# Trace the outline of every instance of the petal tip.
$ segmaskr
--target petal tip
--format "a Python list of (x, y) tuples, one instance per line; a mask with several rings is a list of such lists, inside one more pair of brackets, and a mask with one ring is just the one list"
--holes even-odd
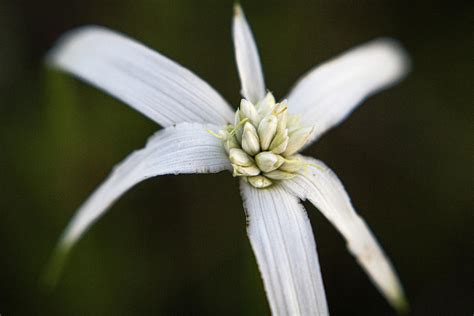
[(86, 25), (68, 31), (64, 34), (57, 40), (52, 48), (46, 53), (45, 60), (46, 64), (51, 67), (59, 67), (60, 63), (61, 57), (74, 43), (83, 38), (89, 34), (100, 32), (107, 30), (103, 27), (94, 25)]
[(399, 41), (395, 39), (387, 37), (381, 37), (383, 38), (376, 39), (373, 43), (377, 45), (387, 53), (387, 55), (391, 57), (398, 69), (399, 74), (400, 78), (404, 76), (409, 73), (412, 67), (412, 62), (409, 54), (403, 44)]
[(41, 286), (44, 291), (48, 292), (52, 292), (56, 287), (60, 279), (63, 269), (68, 258), (70, 252), (72, 248), (72, 244), (67, 242), (61, 241), (58, 245), (45, 269), (41, 278)]
[(239, 2), (235, 2), (233, 8), (234, 15), (235, 17), (239, 17), (239, 16), (243, 15), (243, 11)]
[(403, 292), (401, 292), (398, 296), (392, 303), (393, 306), (399, 315), (408, 315), (410, 311), (410, 308), (409, 303), (405, 296)]

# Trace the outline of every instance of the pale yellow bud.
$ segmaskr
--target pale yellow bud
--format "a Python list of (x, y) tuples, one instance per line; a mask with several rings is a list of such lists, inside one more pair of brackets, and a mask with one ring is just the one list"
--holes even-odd
[(253, 186), (257, 188), (265, 188), (270, 186), (271, 184), (272, 186), (272, 181), (269, 179), (263, 176), (252, 176), (254, 177), (249, 177), (247, 178), (249, 183)]
[(300, 124), (301, 119), (300, 115), (290, 115), (287, 120), (287, 126), (289, 133), (299, 128), (300, 128), (301, 122)]
[(276, 105), (273, 111), (273, 112), (277, 117), (278, 121), (277, 132), (282, 131), (287, 128), (288, 113), (287, 112), (288, 106), (285, 100)]
[(284, 159), (279, 155), (277, 155), (271, 152), (262, 152), (255, 156), (255, 158), (257, 165), (262, 172), (269, 172), (279, 168), (284, 162)]
[(232, 165), (234, 169), (233, 176), (255, 176), (259, 174), (260, 174), (260, 169), (255, 165), (245, 166), (247, 167), (236, 165), (237, 164), (232, 164)]
[(241, 149), (239, 148), (233, 148), (229, 150), (229, 158), (233, 164), (246, 167), (247, 166), (251, 166), (253, 163), (253, 161), (249, 155)]
[(259, 120), (259, 115), (255, 107), (252, 103), (245, 99), (242, 99), (240, 105), (239, 109), (240, 111), (240, 115), (241, 119), (248, 118), (251, 123), (255, 126), (258, 126), (260, 119)]
[(261, 117), (265, 117), (271, 113), (275, 105), (275, 100), (271, 92), (268, 92), (265, 97), (264, 99), (257, 103), (256, 108)]
[(303, 127), (296, 130), (289, 134), (289, 138), (288, 145), (283, 153), (283, 155), (287, 156), (291, 155), (295, 153), (299, 150), (306, 144), (313, 132), (314, 128), (312, 127)]
[(275, 105), (273, 109), (273, 114), (278, 116), (279, 115), (287, 112), (287, 108), (288, 108), (286, 101), (287, 100), (283, 100), (283, 101), (276, 104)]
[(234, 126), (236, 126), (240, 123), (241, 119), (240, 115), (240, 111), (241, 110), (237, 109), (234, 115)]
[(263, 174), (267, 177), (274, 180), (285, 180), (290, 179), (296, 176), (297, 174), (287, 172), (279, 170), (276, 170)]
[(276, 116), (272, 115), (268, 115), (270, 116), (265, 117), (260, 123), (258, 127), (258, 134), (260, 141), (261, 149), (263, 150), (267, 150), (276, 133), (277, 127), (277, 120)]
[(284, 163), (279, 167), (279, 170), (292, 173), (296, 172), (301, 169), (304, 165), (304, 161), (301, 159), (297, 157), (291, 157), (287, 159), (286, 159)]
[(239, 109), (237, 109), (235, 113), (234, 120), (234, 128), (236, 128), (236, 130), (234, 131), (236, 139), (237, 139), (239, 143), (240, 143), (242, 139), (243, 129), (240, 123), (241, 123), (241, 117)]
[(229, 153), (232, 148), (240, 148), (240, 146), (235, 136), (227, 135), (225, 140), (223, 141), (224, 143), (224, 147), (227, 153)]
[(242, 137), (242, 149), (250, 155), (253, 156), (259, 152), (260, 150), (260, 145), (259, 140), (256, 129), (255, 128), (252, 124), (247, 122), (244, 126), (244, 129)]
[(288, 132), (285, 128), (283, 131), (278, 131), (270, 145), (269, 149), (274, 153), (276, 154), (280, 154), (285, 151), (286, 148), (288, 143), (289, 138), (288, 137)]

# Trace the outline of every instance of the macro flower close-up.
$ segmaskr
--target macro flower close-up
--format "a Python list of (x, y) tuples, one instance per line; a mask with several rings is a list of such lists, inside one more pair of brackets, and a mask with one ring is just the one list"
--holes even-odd
[(254, 37), (239, 5), (234, 8), (232, 31), (241, 89), (242, 99), (236, 111), (210, 86), (191, 72), (160, 54), (122, 35), (100, 27), (84, 27), (64, 35), (48, 57), (52, 66), (70, 73), (100, 88), (123, 101), (165, 128), (150, 138), (143, 149), (134, 152), (116, 166), (111, 174), (79, 209), (62, 236), (57, 250), (56, 261), (63, 259), (85, 231), (123, 194), (136, 184), (150, 177), (168, 174), (213, 173), (228, 170), (240, 183), (240, 190), (248, 224), (247, 231), (262, 277), (272, 313), (276, 315), (325, 315), (329, 313), (313, 232), (300, 200), (307, 200), (317, 207), (345, 238), (349, 250), (392, 306), (402, 311), (407, 307), (401, 284), (389, 260), (364, 221), (355, 211), (340, 180), (323, 162), (298, 154), (304, 147), (313, 143), (326, 131), (339, 123), (368, 96), (397, 82), (408, 72), (408, 62), (405, 51), (391, 39), (378, 39), (355, 48), (311, 70), (292, 88), (286, 98), (278, 101), (267, 89)]
[(368, 1), (125, 0), (115, 1), (85, 0), (3, 1), (0, 8), (0, 316), (20, 315), (77, 316), (89, 315), (362, 316), (471, 316), (474, 272), (472, 261), (473, 158), (472, 72), (472, 3), (460, 0), (446, 2)]

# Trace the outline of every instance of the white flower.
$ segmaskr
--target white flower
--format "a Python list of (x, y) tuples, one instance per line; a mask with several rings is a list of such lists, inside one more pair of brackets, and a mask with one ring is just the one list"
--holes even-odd
[(159, 175), (191, 173), (212, 173), (228, 170), (241, 179), (240, 188), (248, 221), (248, 234), (263, 280), (270, 307), (274, 315), (327, 315), (328, 311), (312, 228), (300, 200), (308, 200), (317, 207), (345, 238), (349, 249), (381, 292), (394, 307), (403, 309), (405, 302), (402, 288), (392, 266), (365, 223), (355, 211), (343, 186), (333, 172), (320, 161), (296, 154), (300, 149), (313, 142), (329, 129), (338, 124), (366, 97), (398, 81), (408, 70), (407, 59), (402, 49), (392, 40), (379, 39), (358, 47), (312, 70), (300, 80), (283, 101), (276, 103), (272, 93), (267, 93), (256, 46), (250, 29), (240, 8), (236, 5), (233, 26), (233, 35), (237, 63), (242, 86), (243, 99), (236, 113), (218, 93), (193, 73), (158, 53), (124, 36), (103, 28), (86, 27), (70, 32), (62, 38), (50, 56), (51, 65), (79, 77), (118, 98), (164, 127), (151, 137), (144, 148), (133, 153), (117, 166), (106, 180), (79, 209), (63, 234), (58, 247), (58, 254), (66, 255), (83, 233), (124, 193), (142, 180)]

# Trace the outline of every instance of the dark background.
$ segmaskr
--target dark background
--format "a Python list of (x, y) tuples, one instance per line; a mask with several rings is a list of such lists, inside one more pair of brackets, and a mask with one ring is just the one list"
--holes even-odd
[[(0, 1), (0, 315), (263, 315), (269, 313), (259, 273), (246, 236), (245, 221), (236, 182), (229, 174), (166, 176), (146, 181), (127, 193), (78, 245), (72, 255), (57, 289), (49, 294), (40, 290), (39, 279), (58, 237), (77, 207), (124, 156), (141, 146), (159, 126), (101, 91), (44, 67), (43, 56), (63, 32), (79, 25), (99, 24), (124, 32), (188, 67), (214, 86), (232, 105), (239, 102), (239, 86), (230, 33), (233, 1), (100, 1), (84, 0)], [(328, 133), (305, 153), (318, 157), (334, 169), (345, 184), (357, 209), (365, 218), (395, 264), (410, 300), (412, 315), (473, 315), (473, 304), (473, 140), (474, 130), (472, 107), (474, 6), (468, 1), (423, 2), (393, 1), (241, 1), (256, 36), (268, 86), (280, 99), (299, 76), (309, 68), (353, 46), (379, 36), (390, 36), (401, 40), (413, 58), (414, 70), (404, 82), (367, 100), (345, 123)], [(307, 205), (315, 232), (331, 315), (393, 315), (393, 312), (349, 254), (338, 232), (311, 206)]]

